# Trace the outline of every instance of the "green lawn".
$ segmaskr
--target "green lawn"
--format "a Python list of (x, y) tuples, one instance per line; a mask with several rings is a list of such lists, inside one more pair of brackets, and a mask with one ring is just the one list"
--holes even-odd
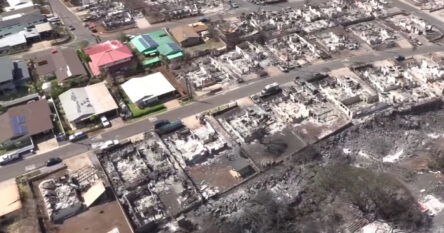
[(193, 99), (186, 99), (188, 100), (184, 100), (179, 103), (183, 106), (189, 104), (193, 102)]
[(164, 104), (160, 104), (149, 107), (144, 108), (142, 109), (138, 108), (135, 104), (131, 103), (128, 103), (128, 106), (132, 114), (133, 118), (135, 118), (143, 116), (149, 114), (166, 110), (166, 108)]

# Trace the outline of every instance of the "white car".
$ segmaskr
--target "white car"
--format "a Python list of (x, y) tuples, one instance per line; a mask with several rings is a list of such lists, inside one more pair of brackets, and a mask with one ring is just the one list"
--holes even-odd
[(101, 116), (100, 119), (103, 126), (104, 127), (110, 127), (111, 125), (111, 124), (107, 118), (105, 116)]
[(108, 140), (104, 142), (99, 148), (101, 150), (105, 150), (113, 147), (114, 146), (118, 145), (119, 143), (119, 141), (117, 140)]
[(0, 165), (4, 165), (16, 160), (20, 159), (20, 155), (18, 154), (9, 154), (1, 156), (0, 157)]

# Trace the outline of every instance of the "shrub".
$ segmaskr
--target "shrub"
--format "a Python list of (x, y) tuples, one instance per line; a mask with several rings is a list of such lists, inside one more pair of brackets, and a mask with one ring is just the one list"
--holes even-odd
[(131, 102), (128, 106), (132, 114), (133, 118), (141, 117), (142, 116), (167, 109), (166, 108), (164, 104), (160, 104), (149, 107), (148, 107), (141, 109), (134, 104), (132, 103)]

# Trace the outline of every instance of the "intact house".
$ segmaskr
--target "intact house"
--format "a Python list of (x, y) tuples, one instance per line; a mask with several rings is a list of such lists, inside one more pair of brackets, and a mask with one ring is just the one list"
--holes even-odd
[(7, 0), (9, 6), (4, 8), (4, 11), (8, 12), (12, 11), (16, 11), (19, 10), (32, 8), (35, 6), (33, 1), (31, 0)]
[(162, 73), (158, 72), (146, 76), (137, 78), (133, 78), (122, 84), (121, 87), (131, 102), (135, 104), (140, 108), (143, 108), (156, 103), (163, 99), (173, 96), (176, 92), (176, 90), (172, 84), (168, 81)]
[(68, 121), (72, 124), (78, 125), (85, 122), (93, 116), (110, 115), (115, 115), (118, 106), (105, 85), (103, 81), (99, 83), (79, 88), (73, 88), (59, 95), (59, 99), (63, 110)]
[(9, 35), (2, 38), (0, 38), (0, 56), (17, 53), (20, 52), (27, 50), (29, 47), (27, 40), (24, 34), (22, 33), (14, 33), (16, 34)]
[(189, 47), (197, 45), (203, 43), (203, 39), (202, 38), (195, 30), (195, 29), (190, 26), (186, 25), (182, 25), (184, 26), (180, 26), (169, 29), (169, 30), (171, 34), (178, 43), (183, 47)]
[(145, 66), (149, 66), (161, 63), (161, 56), (165, 57), (167, 60), (171, 61), (175, 59), (182, 58), (184, 55), (183, 51), (180, 47), (168, 34), (165, 30), (160, 30), (136, 36), (132, 38), (130, 42), (131, 46), (135, 48), (138, 52), (146, 57), (141, 63)]
[(38, 136), (53, 133), (53, 123), (51, 119), (52, 114), (49, 106), (47, 100), (39, 100), (35, 101), (32, 101), (26, 104), (15, 106), (8, 109), (4, 114), (0, 115), (0, 147), (6, 150), (19, 150), (15, 153), (25, 152), (33, 149), (34, 147), (32, 139)]
[(51, 24), (46, 21), (46, 16), (42, 15), (38, 10), (34, 10), (30, 12), (20, 13), (1, 17), (3, 18), (0, 21), (0, 56), (2, 55), (11, 54), (23, 51), (28, 49), (31, 43), (50, 37), (54, 35), (54, 31)]
[(126, 45), (121, 42), (117, 40), (110, 40), (103, 43), (95, 45), (89, 47), (84, 49), (84, 51), (90, 58), (89, 66), (93, 75), (98, 76), (102, 74), (102, 72), (109, 72), (109, 74), (113, 75), (121, 73), (127, 70), (130, 65), (134, 62), (132, 52)]
[(26, 81), (30, 80), (30, 76), (29, 71), (27, 65), (24, 61), (18, 60), (12, 60), (7, 57), (0, 57), (0, 95), (12, 93), (16, 91), (18, 87), (24, 86)]
[(67, 49), (52, 50), (39, 53), (32, 58), (32, 63), (36, 73), (41, 80), (47, 80), (56, 77), (59, 83), (63, 84), (63, 82), (79, 77), (86, 77), (88, 74), (76, 53), (75, 49), (65, 48)]
[(28, 28), (34, 27), (35, 25), (43, 23), (46, 21), (46, 17), (36, 10), (35, 12), (24, 14), (10, 15), (12, 16), (4, 17), (0, 22), (0, 38), (20, 32)]

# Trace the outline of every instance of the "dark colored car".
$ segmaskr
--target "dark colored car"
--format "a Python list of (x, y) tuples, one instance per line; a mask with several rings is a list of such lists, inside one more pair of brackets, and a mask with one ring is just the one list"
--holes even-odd
[(395, 59), (400, 62), (405, 60), (405, 57), (400, 55), (395, 58)]
[(69, 141), (74, 142), (87, 138), (87, 135), (85, 133), (81, 132), (77, 132), (69, 136)]
[(157, 129), (161, 127), (170, 123), (170, 121), (166, 120), (156, 120), (154, 123), (154, 129)]
[(204, 17), (204, 18), (199, 19), (200, 22), (205, 23), (210, 21), (209, 18)]
[(62, 159), (58, 157), (55, 157), (53, 158), (48, 159), (47, 163), (46, 161), (46, 166), (52, 166), (62, 162)]

